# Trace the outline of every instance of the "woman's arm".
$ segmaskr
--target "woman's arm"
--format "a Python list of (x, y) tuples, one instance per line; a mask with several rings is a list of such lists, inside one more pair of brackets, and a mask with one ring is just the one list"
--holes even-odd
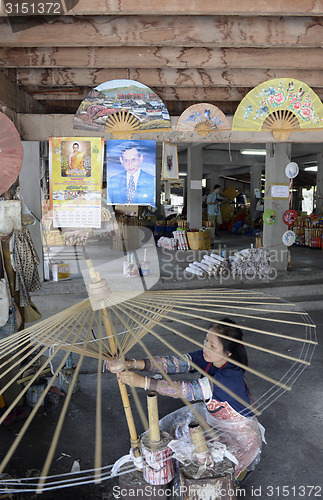
[(130, 360), (126, 360), (126, 365), (129, 370), (144, 370), (153, 373), (165, 373), (169, 374), (186, 373), (190, 371), (190, 364), (191, 358), (187, 353), (183, 357), (177, 356), (169, 356), (159, 357), (161, 356), (154, 357), (154, 361), (148, 359)]
[(207, 377), (190, 382), (182, 381), (172, 382), (172, 384), (164, 380), (157, 380), (142, 376), (137, 373), (130, 371), (124, 371), (118, 374), (118, 377), (120, 381), (133, 387), (137, 387), (156, 392), (162, 395), (169, 396), (175, 398), (185, 398), (189, 401), (196, 401), (209, 399), (212, 395), (212, 392), (209, 381)]

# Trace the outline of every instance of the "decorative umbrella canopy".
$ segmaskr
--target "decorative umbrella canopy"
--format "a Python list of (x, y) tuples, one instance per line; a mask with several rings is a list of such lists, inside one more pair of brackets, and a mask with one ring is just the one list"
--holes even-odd
[(11, 185), (15, 182), (21, 169), (23, 158), (23, 149), (19, 134), (13, 122), (4, 114), (0, 111), (0, 194), (2, 194), (9, 189)]
[(323, 105), (319, 98), (308, 85), (303, 82), (289, 78), (276, 79), (269, 80), (257, 86), (246, 95), (239, 105), (233, 118), (232, 130), (254, 131), (258, 131), (262, 129), (272, 130), (274, 137), (278, 140), (286, 140), (292, 131), (312, 129), (320, 129), (323, 125)]
[(191, 106), (184, 111), (180, 116), (177, 123), (176, 130), (181, 131), (186, 131), (190, 132), (197, 131), (202, 137), (207, 135), (208, 133), (220, 130), (229, 130), (230, 128), (227, 118), (221, 110), (215, 106), (207, 103), (200, 103)]
[[(40, 477), (34, 480), (21, 479), (17, 482), (0, 480), (2, 487), (9, 487), (14, 491), (32, 491), (66, 487), (66, 481), (73, 485), (97, 482), (110, 477), (108, 469), (102, 465), (102, 360), (117, 360), (122, 367), (124, 356), (134, 348), (141, 349), (143, 357), (149, 357), (154, 364), (154, 355), (159, 355), (166, 350), (169, 354), (182, 355), (176, 344), (177, 339), (184, 339), (188, 343), (187, 350), (202, 349), (204, 336), (208, 331), (210, 323), (228, 324), (223, 317), (229, 315), (244, 332), (243, 341), (236, 341), (248, 347), (250, 366), (245, 366), (235, 361), (231, 361), (246, 370), (249, 386), (257, 379), (256, 406), (249, 406), (254, 412), (259, 413), (284, 392), (289, 389), (302, 371), (310, 362), (316, 342), (315, 327), (307, 314), (300, 311), (293, 305), (279, 299), (253, 292), (237, 290), (148, 291), (135, 296), (130, 292), (112, 292), (107, 284), (90, 265), (91, 281), (89, 285), (90, 298), (0, 342), (0, 383), (9, 370), (17, 368), (17, 374), (1, 389), (4, 393), (36, 359), (40, 359), (38, 371), (27, 381), (24, 389), (0, 419), (0, 425), (13, 407), (45, 369), (53, 367), (47, 387), (8, 450), (3, 454), (0, 473), (5, 470), (53, 382), (62, 369), (70, 352), (80, 355)], [(49, 476), (50, 468), (80, 368), (85, 357), (98, 359), (95, 452), (94, 469), (82, 471), (75, 477), (61, 479)], [(134, 453), (138, 450), (138, 440), (126, 388), (119, 382)], [(145, 414), (134, 389), (133, 395), (144, 424)], [(144, 340), (147, 333), (154, 338), (154, 353)], [(218, 381), (219, 386), (241, 401), (238, 397)], [(194, 368), (208, 378), (212, 378), (193, 363)], [(48, 352), (50, 347), (48, 358), (43, 361), (42, 355)], [(163, 373), (164, 378), (172, 383), (168, 375)], [(23, 369), (19, 369), (21, 363), (25, 363)], [(268, 369), (277, 376), (269, 375)]]
[(108, 132), (112, 133), (115, 139), (131, 139), (133, 133), (145, 133), (171, 130), (170, 118), (166, 107), (162, 100), (147, 86), (132, 80), (112, 80), (101, 84), (93, 89), (82, 102), (79, 107), (74, 118), (74, 129), (91, 130), (101, 132)]

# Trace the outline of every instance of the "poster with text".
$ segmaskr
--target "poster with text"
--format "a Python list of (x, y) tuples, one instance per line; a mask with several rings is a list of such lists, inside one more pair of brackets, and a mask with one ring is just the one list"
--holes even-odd
[(151, 140), (129, 141), (131, 140), (110, 140), (106, 142), (107, 168), (107, 184), (108, 202), (112, 204), (155, 206), (156, 163), (156, 145), (155, 141)]
[(49, 139), (50, 188), (50, 203), (53, 213), (53, 226), (65, 228), (101, 228), (101, 200), (103, 153), (104, 141), (100, 138), (92, 138), (54, 137)]

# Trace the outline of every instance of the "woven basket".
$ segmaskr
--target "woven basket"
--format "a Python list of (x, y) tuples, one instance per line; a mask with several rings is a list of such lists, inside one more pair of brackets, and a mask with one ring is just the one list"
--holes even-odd
[(195, 250), (211, 250), (210, 231), (208, 230), (205, 231), (187, 232), (187, 237), (190, 249)]

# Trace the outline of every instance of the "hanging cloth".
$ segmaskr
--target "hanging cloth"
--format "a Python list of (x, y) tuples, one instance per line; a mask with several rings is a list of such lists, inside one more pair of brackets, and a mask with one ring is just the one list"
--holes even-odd
[(40, 290), (41, 286), (37, 265), (39, 265), (40, 261), (33, 244), (29, 230), (24, 226), (21, 231), (15, 231), (15, 237), (14, 254), (16, 273), (16, 282), (15, 286), (20, 295), (20, 306), (23, 307), (28, 306), (30, 302), (29, 292)]

